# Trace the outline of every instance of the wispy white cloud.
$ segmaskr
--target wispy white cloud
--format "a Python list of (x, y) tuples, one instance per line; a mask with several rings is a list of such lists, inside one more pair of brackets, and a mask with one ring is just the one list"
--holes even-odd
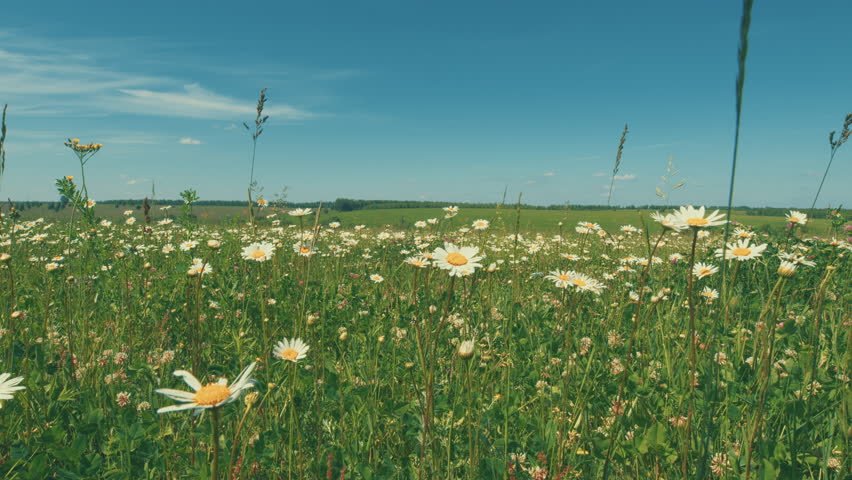
[(545, 175), (543, 176), (548, 177), (552, 177), (556, 176), (556, 173), (552, 172), (547, 172), (543, 174)]
[(595, 177), (604, 177), (608, 176), (608, 174), (604, 172), (597, 172), (592, 175)]
[(637, 175), (633, 174), (625, 174), (623, 175), (615, 175), (613, 178), (618, 181), (626, 181), (633, 180), (637, 178)]
[(187, 145), (199, 145), (203, 143), (201, 140), (196, 139), (189, 137), (184, 137), (179, 139), (178, 143), (180, 144)]
[[(256, 101), (253, 97), (239, 98), (227, 96), (203, 87), (197, 83), (181, 82), (172, 77), (143, 74), (121, 68), (121, 63), (95, 49), (92, 54), (82, 55), (74, 53), (73, 46), (29, 37), (23, 34), (0, 30), (0, 91), (10, 105), (10, 111), (22, 116), (46, 117), (51, 116), (96, 116), (117, 113), (233, 121), (254, 116)], [(265, 112), (274, 118), (288, 120), (304, 120), (322, 116), (279, 100), (266, 105)], [(355, 73), (344, 70), (344, 77)]]
[[(256, 115), (256, 108), (252, 101), (243, 101), (218, 94), (193, 83), (184, 85), (182, 90), (158, 91), (143, 89), (118, 89), (119, 94), (107, 100), (102, 106), (127, 113), (212, 119), (223, 119)], [(274, 117), (290, 120), (304, 120), (318, 115), (287, 105), (270, 105), (264, 109), (264, 113)]]

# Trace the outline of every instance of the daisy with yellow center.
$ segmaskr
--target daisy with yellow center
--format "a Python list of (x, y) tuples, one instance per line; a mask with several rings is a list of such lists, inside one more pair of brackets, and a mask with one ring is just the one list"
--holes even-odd
[(692, 271), (693, 275), (700, 279), (714, 274), (718, 272), (718, 267), (714, 266), (716, 265), (701, 263), (700, 262), (695, 264)]
[(299, 338), (289, 339), (285, 338), (277, 343), (273, 350), (273, 357), (296, 363), (298, 361), (306, 357), (307, 352), (309, 351), (310, 347)]
[(312, 248), (310, 244), (306, 242), (299, 242), (294, 244), (292, 248), (294, 252), (301, 256), (305, 256), (307, 257), (312, 255), (316, 252)]
[(194, 258), (190, 267), (187, 273), (190, 276), (204, 275), (212, 273), (213, 269), (209, 263), (205, 263), (201, 258)]
[(369, 277), (371, 281), (375, 283), (380, 283), (384, 281), (384, 279), (381, 275), (377, 274), (373, 274)]
[(580, 221), (582, 222), (578, 222), (578, 226), (585, 228), (589, 230), (593, 230), (596, 231), (601, 229), (600, 225), (595, 223), (590, 222), (586, 222)]
[(715, 300), (719, 298), (719, 295), (718, 291), (709, 287), (704, 287), (702, 291), (699, 295), (706, 299), (707, 303), (711, 303)]
[(584, 274), (573, 271), (561, 271), (557, 270), (552, 272), (544, 278), (554, 282), (556, 288), (567, 288), (572, 287), (579, 291), (588, 291), (599, 295), (606, 286), (594, 279)]
[(691, 206), (683, 206), (672, 214), (672, 219), (676, 225), (682, 226), (695, 229), (702, 229), (725, 224), (724, 215), (717, 210), (707, 215), (703, 206), (697, 209)]
[(557, 288), (567, 288), (572, 285), (573, 276), (576, 274), (572, 271), (563, 271), (557, 270), (555, 271), (551, 271), (549, 275), (545, 276), (545, 279), (553, 281)]
[(488, 228), (490, 224), (489, 220), (479, 219), (474, 221), (472, 225), (475, 230), (484, 230)]
[(404, 262), (417, 268), (422, 268), (429, 265), (429, 261), (423, 257), (407, 257)]
[(749, 239), (743, 239), (731, 244), (727, 244), (725, 249), (716, 249), (715, 253), (718, 258), (724, 256), (725, 259), (730, 260), (735, 259), (739, 261), (747, 261), (761, 256), (763, 252), (767, 247), (767, 244), (757, 245), (751, 245)]
[(254, 381), (249, 378), (257, 363), (253, 362), (243, 370), (234, 382), (229, 385), (226, 378), (222, 378), (217, 382), (204, 385), (190, 372), (183, 370), (174, 371), (174, 375), (182, 378), (194, 392), (189, 392), (172, 389), (159, 389), (155, 391), (181, 403), (157, 409), (157, 413), (164, 413), (185, 410), (195, 410), (199, 412), (205, 409), (217, 408), (235, 400), (241, 395), (242, 391), (254, 387)]
[(782, 261), (778, 268), (777, 272), (780, 276), (787, 277), (791, 277), (794, 273), (797, 267), (796, 263), (786, 261)]
[(445, 243), (443, 248), (437, 248), (433, 253), (433, 258), (436, 265), (441, 269), (448, 270), (449, 276), (464, 276), (472, 274), (476, 268), (480, 268), (483, 266), (478, 262), (484, 258), (484, 255), (480, 256), (478, 247), (458, 247), (451, 243)]
[(736, 237), (744, 239), (749, 239), (753, 237), (754, 236), (754, 232), (740, 228), (738, 228), (734, 230), (733, 235)]
[(242, 252), (242, 259), (259, 262), (263, 262), (271, 259), (274, 254), (275, 247), (271, 243), (266, 242), (262, 243), (254, 243), (244, 248)]
[(807, 223), (808, 219), (806, 214), (795, 210), (791, 210), (786, 216), (787, 221), (791, 224), (796, 225), (804, 225)]

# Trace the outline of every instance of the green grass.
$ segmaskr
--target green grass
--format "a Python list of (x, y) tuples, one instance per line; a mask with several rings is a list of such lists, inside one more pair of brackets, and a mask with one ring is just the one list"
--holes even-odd
[[(648, 215), (654, 211), (642, 210), (551, 210), (523, 209), (521, 213), (521, 229), (525, 231), (559, 232), (559, 222), (563, 222), (565, 231), (572, 230), (578, 221), (592, 221), (611, 231), (616, 231), (620, 226), (631, 224), (640, 228), (640, 216), (644, 214), (646, 222), (650, 222)], [(371, 227), (411, 228), (416, 221), (432, 218), (443, 219), (444, 213), (441, 209), (412, 208), (408, 209), (369, 209), (345, 212), (324, 209), (320, 219), (323, 224), (339, 220), (345, 227), (362, 224)], [(498, 226), (511, 229), (515, 226), (516, 210), (510, 206), (499, 208), (463, 208), (452, 221), (455, 226), (469, 225), (476, 219), (486, 219)], [(200, 223), (220, 223), (245, 221), (247, 214), (246, 207), (218, 206), (195, 206), (192, 211)], [(732, 216), (734, 220), (762, 231), (769, 230), (782, 231), (786, 224), (784, 217), (748, 215), (743, 211), (734, 210)], [(95, 213), (100, 217), (120, 222), (125, 210), (133, 210), (136, 217), (141, 220), (142, 212), (138, 205), (98, 205)], [(26, 219), (44, 218), (54, 221), (67, 221), (70, 217), (70, 208), (58, 213), (45, 207), (33, 207), (25, 210), (23, 214)], [(811, 219), (806, 229), (817, 236), (829, 233), (830, 222), (824, 219)], [(281, 211), (275, 217), (285, 223), (293, 224), (298, 222)], [(277, 212), (272, 209), (256, 210), (257, 217), (264, 223), (265, 216)], [(165, 213), (155, 206), (150, 213), (154, 221), (164, 218)], [(173, 217), (181, 216), (180, 207), (176, 206), (166, 212)]]
[[(256, 232), (243, 225), (155, 225), (149, 234), (141, 224), (85, 227), (69, 239), (67, 222), (13, 224), (4, 218), (0, 266), (1, 372), (22, 376), (26, 390), (13, 393), (0, 410), (0, 468), (5, 478), (210, 478), (215, 451), (220, 478), (341, 478), (492, 478), (530, 479), (535, 468), (548, 468), (552, 478), (600, 478), (606, 465), (612, 478), (680, 478), (684, 458), (689, 478), (711, 478), (710, 468), (736, 479), (744, 475), (749, 449), (757, 478), (839, 479), (848, 468), (850, 337), (848, 322), (850, 283), (848, 250), (797, 232), (755, 236), (768, 247), (760, 258), (737, 264), (728, 286), (718, 274), (695, 280), (695, 331), (700, 344), (689, 343), (689, 233), (666, 237), (654, 254), (663, 262), (642, 266), (656, 238), (633, 233), (612, 246), (596, 235), (578, 235), (572, 228), (580, 218), (611, 227), (636, 222), (633, 212), (521, 212), (525, 241), (510, 239), (517, 213), (506, 209), (500, 222), (494, 210), (465, 211), (450, 221), (426, 210), (365, 211), (342, 214), (343, 228), (319, 230), (314, 257), (299, 256), (292, 250), (299, 228), (277, 228), (264, 221)], [(218, 435), (213, 435), (210, 412), (196, 418), (188, 412), (156, 413), (156, 409), (177, 403), (155, 391), (160, 388), (189, 389), (173, 372), (188, 369), (204, 383), (235, 376), (253, 361), (256, 398), (250, 409), (241, 399), (218, 409)], [(480, 269), (455, 281), (439, 268), (418, 269), (402, 262), (412, 252), (434, 252), (447, 236), (487, 254)], [(558, 287), (543, 275), (570, 268), (607, 285), (599, 294)], [(272, 357), (276, 341), (300, 336), (311, 348), (298, 364)], [(791, 279), (779, 278), (777, 252), (798, 251), (817, 266), (799, 266)], [(401, 216), (411, 221), (439, 216), (438, 225), (424, 229), (352, 228), (358, 224), (398, 223)], [(255, 240), (279, 245), (269, 262), (245, 261), (241, 251)], [(719, 265), (713, 253), (720, 242), (720, 228), (698, 244), (696, 260)], [(490, 230), (461, 234), (457, 229), (478, 217), (495, 220)], [(688, 360), (691, 344), (696, 346), (699, 387), (691, 389)], [(210, 264), (212, 273), (198, 277), (186, 274), (194, 259)], [(457, 346), (467, 339), (476, 343), (472, 358), (461, 358)], [(554, 220), (567, 225), (562, 241), (552, 238)], [(723, 293), (714, 302), (699, 294), (707, 287)], [(188, 252), (176, 247), (191, 238), (199, 243)], [(647, 286), (641, 305), (630, 297)], [(380, 233), (401, 231), (401, 237), (382, 239)], [(220, 239), (220, 249), (205, 246), (210, 238)], [(563, 258), (564, 253), (586, 257), (575, 262)]]

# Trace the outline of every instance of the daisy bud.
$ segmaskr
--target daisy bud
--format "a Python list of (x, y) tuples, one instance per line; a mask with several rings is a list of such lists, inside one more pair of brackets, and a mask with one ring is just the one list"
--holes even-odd
[(461, 358), (467, 359), (472, 357), (475, 347), (475, 343), (471, 340), (466, 340), (461, 343), (458, 350), (458, 353)]
[(409, 369), (413, 368), (414, 364), (413, 362), (406, 362), (404, 365), (406, 369)]
[(252, 408), (258, 400), (259, 396), (257, 392), (249, 392), (245, 397), (244, 402), (247, 408)]
[(429, 307), (429, 311), (432, 315), (433, 314), (437, 311), (437, 307), (433, 305), (430, 305)]
[(792, 277), (796, 269), (796, 264), (792, 262), (782, 261), (778, 268), (777, 272), (779, 276), (786, 277)]
[(339, 340), (342, 341), (346, 341), (348, 338), (348, 332), (343, 331), (339, 336)]
[(383, 335), (378, 337), (378, 342), (380, 343), (384, 343), (385, 341), (385, 336)]
[(212, 240), (208, 240), (207, 244), (208, 248), (213, 249), (219, 249), (221, 245), (221, 244), (218, 240), (210, 239)]
[(3, 263), (7, 262), (11, 259), (11, 255), (7, 253), (3, 253), (1, 254), (0, 255), (0, 262), (4, 262)]

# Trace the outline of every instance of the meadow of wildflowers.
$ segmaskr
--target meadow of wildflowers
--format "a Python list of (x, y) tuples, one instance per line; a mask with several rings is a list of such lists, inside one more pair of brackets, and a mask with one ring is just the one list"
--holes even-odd
[(850, 371), (852, 367), (848, 222), (836, 211), (831, 226), (817, 229), (803, 212), (790, 211), (784, 233), (763, 234), (741, 224), (725, 233), (725, 214), (685, 205), (606, 232), (592, 218), (547, 235), (499, 225), (495, 216), (461, 224), (456, 206), (424, 214), (412, 229), (401, 231), (328, 222), (313, 210), (274, 209), (261, 204), (250, 222), (210, 226), (164, 211), (126, 212), (124, 222), (100, 220), (84, 186), (67, 176), (56, 184), (68, 194), (78, 217), (55, 222), (4, 214), (0, 242), (0, 362), (0, 470), (5, 478), (461, 478), (558, 479), (581, 478), (846, 478), (849, 472)]

